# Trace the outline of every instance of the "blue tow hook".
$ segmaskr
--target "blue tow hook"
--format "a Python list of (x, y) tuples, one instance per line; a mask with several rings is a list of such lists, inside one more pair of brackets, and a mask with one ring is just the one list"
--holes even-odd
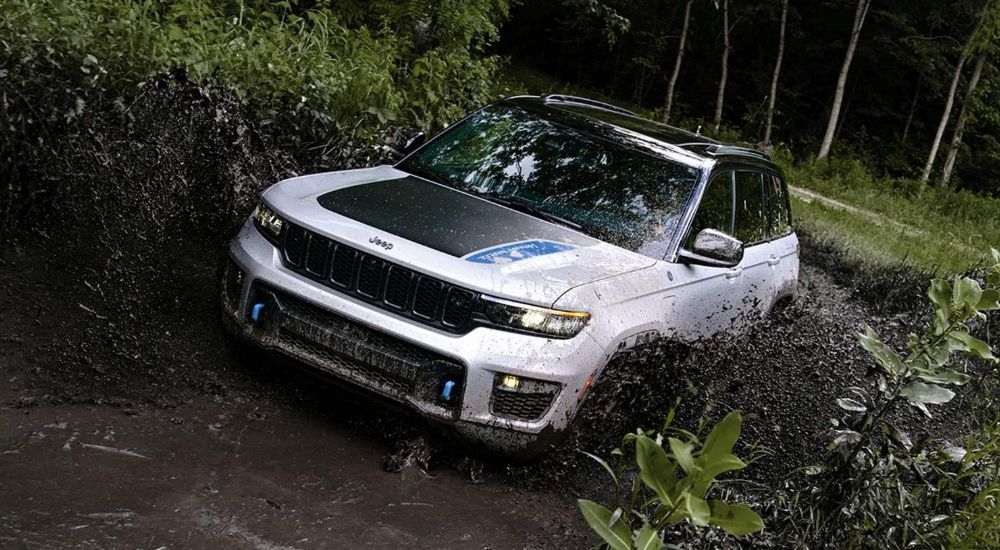
[(257, 303), (252, 306), (251, 315), (251, 320), (256, 323), (259, 319), (265, 307), (265, 303)]
[(445, 382), (442, 389), (440, 396), (441, 400), (446, 401), (450, 401), (451, 397), (451, 393), (455, 386), (455, 382), (450, 380)]

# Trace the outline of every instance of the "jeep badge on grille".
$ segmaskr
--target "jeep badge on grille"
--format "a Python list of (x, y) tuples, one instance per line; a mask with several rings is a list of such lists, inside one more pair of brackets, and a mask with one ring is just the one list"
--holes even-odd
[(389, 242), (385, 241), (381, 239), (377, 236), (374, 236), (369, 239), (369, 242), (376, 245), (376, 246), (380, 246), (386, 250), (390, 250), (393, 248), (393, 244)]

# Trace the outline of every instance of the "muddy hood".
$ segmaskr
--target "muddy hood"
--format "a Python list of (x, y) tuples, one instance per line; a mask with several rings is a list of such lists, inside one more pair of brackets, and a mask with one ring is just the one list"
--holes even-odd
[(570, 288), (654, 265), (654, 260), (603, 242), (573, 230), (389, 167), (376, 168), (318, 174), (284, 180), (265, 192), (262, 199), (283, 218), (384, 259), (486, 294), (548, 306)]

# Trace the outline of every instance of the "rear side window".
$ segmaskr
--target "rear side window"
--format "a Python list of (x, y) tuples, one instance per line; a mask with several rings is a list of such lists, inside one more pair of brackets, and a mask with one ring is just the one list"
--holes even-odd
[(760, 172), (738, 171), (735, 175), (736, 201), (735, 224), (735, 237), (740, 240), (747, 246), (768, 239), (768, 221), (765, 209), (763, 181), (763, 176)]
[(787, 188), (785, 184), (779, 177), (772, 175), (764, 175), (765, 186), (767, 191), (768, 213), (768, 223), (769, 237), (774, 238), (784, 236), (791, 232), (791, 224), (787, 192)]
[(722, 172), (712, 177), (707, 186), (691, 227), (687, 242), (688, 248), (692, 246), (698, 233), (704, 229), (709, 228), (718, 230), (733, 236), (734, 218), (734, 189), (732, 172)]

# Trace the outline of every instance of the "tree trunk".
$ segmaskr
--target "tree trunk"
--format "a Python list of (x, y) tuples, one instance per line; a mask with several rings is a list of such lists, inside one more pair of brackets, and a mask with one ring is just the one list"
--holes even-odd
[(669, 122), (672, 106), (676, 82), (678, 78), (682, 63), (689, 23), (691, 7), (693, 0), (686, 0), (685, 9), (681, 35), (680, 36), (678, 51), (672, 75), (669, 82), (664, 115), (664, 122)]
[(908, 135), (910, 129), (921, 90), (922, 80), (922, 76), (918, 76), (917, 84), (916, 85), (914, 95), (909, 112), (906, 123), (902, 132), (901, 143), (906, 143)]
[(783, 0), (779, 38), (778, 51), (773, 73), (769, 97), (769, 102), (766, 119), (765, 132), (763, 142), (765, 146), (770, 146), (773, 120), (778, 81), (784, 52), (787, 15), (789, 0)]
[(942, 173), (940, 187), (948, 187), (960, 145), (965, 122), (972, 102), (975, 89), (980, 79), (986, 58), (986, 54), (980, 54), (977, 60), (959, 111), (954, 132)]
[(947, 125), (954, 102), (955, 95), (965, 60), (964, 54), (956, 66), (946, 103), (928, 158), (927, 162), (921, 176), (921, 181), (926, 183), (929, 179), (932, 168), (945, 130)]
[(824, 137), (817, 158), (822, 159), (828, 155), (833, 142), (835, 132), (839, 118), (847, 77), (860, 34), (861, 28), (872, 0), (859, 0), (849, 43), (838, 79), (829, 119)]
[(714, 123), (714, 129), (717, 134), (721, 124), (723, 105), (728, 73), (728, 60), (730, 48), (729, 22), (728, 13), (728, 0), (723, 0), (722, 4), (723, 18), (723, 27), (724, 49), (722, 56), (722, 64), (720, 80), (715, 110)]

